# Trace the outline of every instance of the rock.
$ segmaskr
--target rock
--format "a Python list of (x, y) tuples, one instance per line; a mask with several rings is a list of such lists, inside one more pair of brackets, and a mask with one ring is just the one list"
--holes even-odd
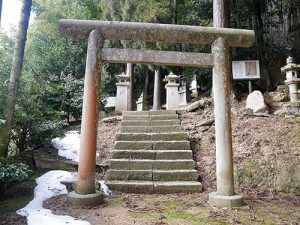
[(120, 121), (122, 120), (122, 116), (115, 116), (111, 117), (104, 118), (101, 120), (105, 123), (108, 123)]
[(253, 113), (269, 113), (268, 108), (265, 103), (264, 100), (264, 98), (261, 92), (259, 91), (253, 91), (252, 93), (248, 95), (246, 102), (246, 108), (248, 109), (252, 109), (253, 111)]
[(283, 115), (287, 115), (300, 116), (300, 102), (289, 102), (282, 105), (282, 107)]
[(284, 85), (278, 85), (277, 88), (276, 92), (284, 93), (289, 94), (289, 91), (288, 86)]
[(199, 126), (211, 126), (214, 122), (216, 120), (212, 119), (207, 119), (209, 120), (206, 120), (196, 125)]
[(255, 115), (253, 113), (253, 109), (247, 108), (244, 110), (244, 115), (251, 116)]
[(269, 117), (271, 116), (267, 113), (253, 113), (253, 116), (260, 117)]
[(195, 129), (195, 125), (184, 125), (183, 128), (183, 130), (194, 130)]
[[(206, 166), (207, 165), (213, 165), (215, 162), (213, 157), (209, 156), (203, 156), (203, 160)], [(203, 166), (202, 164), (201, 166)]]
[(289, 96), (288, 93), (282, 92), (270, 92), (269, 95), (270, 99), (274, 102), (285, 102), (289, 100)]
[(197, 101), (188, 105), (185, 110), (187, 111), (185, 112), (192, 112), (198, 109), (199, 108), (204, 108), (205, 106), (205, 100), (203, 99), (201, 99)]

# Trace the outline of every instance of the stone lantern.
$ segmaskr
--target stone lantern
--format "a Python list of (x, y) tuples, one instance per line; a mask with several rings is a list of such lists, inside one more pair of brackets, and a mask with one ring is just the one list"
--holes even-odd
[(117, 89), (116, 102), (115, 111), (119, 113), (120, 113), (123, 111), (127, 111), (128, 109), (128, 96), (129, 86), (130, 76), (125, 74), (124, 72), (119, 75), (116, 75), (117, 80), (118, 78), (118, 83), (116, 83)]
[(179, 95), (178, 90), (179, 84), (176, 82), (179, 80), (179, 76), (178, 75), (174, 75), (171, 71), (169, 75), (165, 77), (164, 81), (168, 82), (167, 83), (165, 86), (166, 90), (166, 97), (167, 95), (166, 104), (166, 109), (169, 110), (174, 110), (179, 109)]
[(181, 84), (179, 88), (179, 107), (182, 108), (186, 107), (187, 106), (186, 95), (186, 82), (182, 80), (180, 83)]
[(287, 63), (288, 64), (281, 68), (281, 72), (286, 74), (286, 77), (285, 84), (289, 87), (290, 99), (291, 102), (298, 102), (300, 99), (299, 95), (299, 91), (297, 90), (297, 86), (300, 82), (300, 78), (297, 77), (297, 71), (299, 71), (300, 69), (300, 65), (295, 64), (293, 58), (289, 56), (286, 61)]

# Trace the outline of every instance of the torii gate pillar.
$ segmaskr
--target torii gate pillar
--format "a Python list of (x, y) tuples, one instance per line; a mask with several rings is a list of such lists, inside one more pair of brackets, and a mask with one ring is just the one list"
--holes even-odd
[(85, 74), (84, 89), (81, 129), (80, 148), (78, 168), (78, 177), (76, 191), (70, 192), (68, 195), (68, 201), (73, 204), (81, 206), (88, 206), (98, 205), (103, 202), (103, 196), (101, 192), (95, 190), (95, 184), (96, 153), (97, 138), (98, 116), (99, 85), (101, 74), (101, 57), (100, 53), (102, 41), (97, 31), (93, 30), (89, 35)]
[(218, 37), (212, 45), (212, 51), (214, 64), (213, 71), (213, 85), (214, 103), (216, 147), (216, 168), (217, 188), (217, 192), (213, 192), (209, 194), (209, 200), (210, 204), (221, 207), (237, 207), (245, 204), (241, 195), (236, 195), (234, 191), (233, 159), (232, 140), (231, 114), (230, 105), (230, 87), (229, 58), (229, 48), (228, 44), (224, 38)]

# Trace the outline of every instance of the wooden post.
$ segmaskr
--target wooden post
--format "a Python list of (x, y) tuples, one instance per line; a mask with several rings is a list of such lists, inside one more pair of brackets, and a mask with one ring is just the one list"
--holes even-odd
[(88, 45), (86, 67), (84, 86), (84, 92), (82, 112), (81, 134), (80, 145), (80, 150), (78, 170), (77, 193), (82, 195), (95, 193), (95, 174), (96, 156), (97, 134), (98, 116), (99, 82), (101, 74), (101, 63), (99, 58), (100, 44), (100, 40), (101, 40), (97, 31), (93, 30), (90, 34), (88, 41)]
[(248, 82), (248, 88), (249, 94), (251, 94), (253, 90), (252, 86), (252, 82), (250, 79)]

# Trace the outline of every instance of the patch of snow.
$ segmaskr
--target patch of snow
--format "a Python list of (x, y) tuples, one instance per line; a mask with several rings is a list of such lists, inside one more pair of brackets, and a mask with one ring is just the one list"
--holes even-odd
[[(78, 131), (69, 131), (65, 133), (65, 137), (61, 139), (59, 138), (55, 138), (51, 140), (51, 144), (54, 148), (58, 150), (58, 155), (66, 158), (71, 160), (75, 162), (79, 162), (79, 158), (80, 140), (80, 135)], [(97, 152), (97, 156), (99, 155)]]
[(51, 140), (51, 142), (52, 146), (56, 149), (58, 149), (58, 155), (64, 157), (73, 161), (78, 162), (79, 160), (80, 139), (80, 134), (76, 131), (69, 131), (65, 133), (65, 137), (61, 139), (59, 138), (55, 138)]
[(76, 225), (90, 225), (90, 223), (86, 221), (81, 221), (69, 216), (54, 215), (51, 210), (43, 208), (43, 202), (51, 197), (63, 194), (67, 194), (67, 190), (65, 185), (64, 185), (59, 182), (68, 180), (71, 181), (76, 180), (76, 173), (58, 170), (54, 170), (46, 173), (40, 177), (36, 179), (37, 185), (34, 191), (34, 199), (30, 202), (23, 208), (17, 211), (17, 214), (28, 217), (27, 218), (28, 225), (63, 225), (67, 224)]
[(101, 190), (103, 194), (107, 196), (111, 194), (111, 190), (106, 186), (108, 185), (106, 185), (104, 180), (101, 180), (97, 181), (100, 185)]

